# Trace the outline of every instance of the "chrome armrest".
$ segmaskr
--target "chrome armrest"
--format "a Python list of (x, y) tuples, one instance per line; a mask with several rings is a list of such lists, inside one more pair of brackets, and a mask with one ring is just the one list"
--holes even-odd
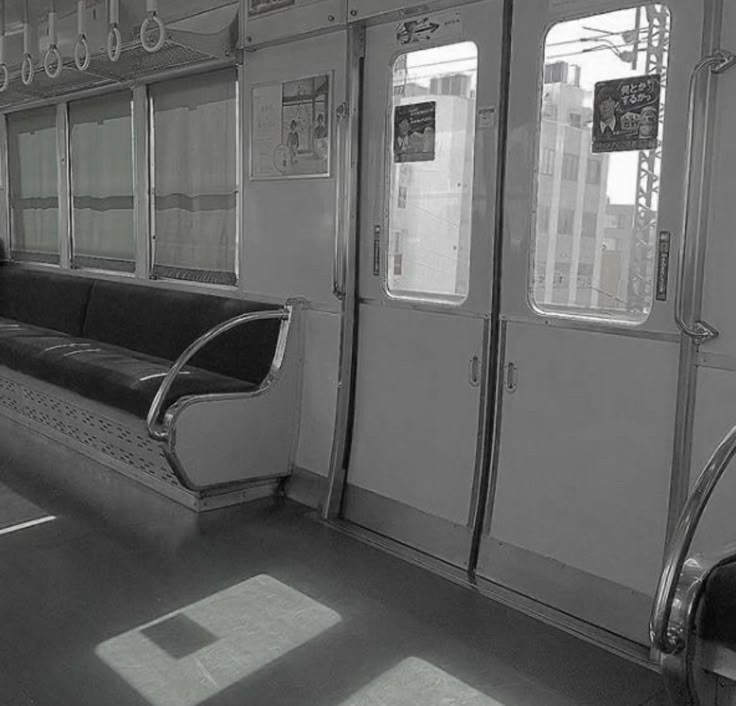
[[(663, 655), (675, 655), (684, 651), (693, 615), (693, 607), (700, 593), (699, 589), (710, 571), (714, 568), (714, 562), (703, 562), (688, 556), (694, 534), (713, 491), (736, 454), (736, 426), (720, 442), (697, 481), (683, 510), (667, 549), (666, 558), (655, 597), (650, 622), (650, 637), (653, 647)], [(724, 561), (722, 555), (717, 563)]]
[(258, 321), (269, 320), (280, 320), (282, 323), (272, 365), (272, 370), (277, 357), (282, 356), (284, 348), (284, 340), (287, 334), (292, 314), (292, 307), (288, 305), (280, 309), (275, 310), (245, 313), (220, 323), (195, 340), (176, 360), (162, 381), (149, 409), (146, 420), (147, 429), (150, 437), (158, 441), (168, 441), (168, 431), (159, 421), (164, 403), (178, 375), (191, 358), (219, 336), (236, 327)]

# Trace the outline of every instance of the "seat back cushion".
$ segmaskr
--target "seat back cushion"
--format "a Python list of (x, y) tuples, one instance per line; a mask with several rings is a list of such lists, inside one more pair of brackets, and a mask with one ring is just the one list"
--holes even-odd
[(11, 265), (0, 266), (0, 316), (37, 326), (55, 330), (75, 336), (82, 334), (88, 300), (92, 285), (92, 280), (51, 272), (34, 271)]
[[(197, 338), (220, 322), (244, 312), (278, 308), (272, 305), (202, 294), (97, 280), (92, 288), (83, 333), (84, 337), (173, 361)], [(217, 339), (191, 362), (198, 367), (256, 384), (266, 375), (274, 352), (279, 325), (277, 321), (266, 321), (239, 327)]]

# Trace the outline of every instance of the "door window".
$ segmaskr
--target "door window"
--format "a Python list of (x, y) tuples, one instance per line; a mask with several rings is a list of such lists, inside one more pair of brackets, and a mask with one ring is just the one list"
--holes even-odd
[[(536, 185), (536, 221), (529, 297), (539, 312), (641, 323), (646, 319), (652, 307), (659, 196), (664, 106), (670, 38), (670, 13), (663, 4), (651, 4), (559, 23), (548, 32), (545, 46)], [(659, 108), (653, 106), (659, 94)]]
[(469, 281), (478, 51), (475, 42), (464, 42), (456, 44), (420, 50), (400, 55), (392, 66), (391, 132), (388, 249), (386, 281), (388, 293), (397, 297), (437, 299), (460, 303), (467, 297)]

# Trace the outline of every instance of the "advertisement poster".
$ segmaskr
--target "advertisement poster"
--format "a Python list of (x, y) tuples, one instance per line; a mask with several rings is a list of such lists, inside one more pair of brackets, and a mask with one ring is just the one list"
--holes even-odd
[(260, 15), (283, 8), (292, 6), (295, 4), (295, 0), (249, 0), (248, 7), (248, 16), (251, 17)]
[(432, 101), (396, 106), (394, 114), (394, 162), (399, 163), (426, 161), (433, 161), (435, 156), (436, 108), (436, 102)]
[(592, 149), (593, 153), (644, 150), (656, 148), (658, 141), (660, 109), (661, 75), (647, 75), (636, 77), (600, 82), (595, 85), (594, 98), (593, 133), (593, 142)]
[(330, 176), (330, 76), (326, 74), (290, 81), (253, 87), (252, 95), (251, 179)]

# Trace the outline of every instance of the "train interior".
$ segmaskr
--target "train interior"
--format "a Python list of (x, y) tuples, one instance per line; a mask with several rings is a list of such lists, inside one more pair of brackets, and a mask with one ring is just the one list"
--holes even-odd
[(0, 562), (0, 706), (583, 706), (736, 706), (736, 477), (729, 470), (736, 451), (736, 251), (730, 238), (736, 189), (736, 0), (0, 0)]

